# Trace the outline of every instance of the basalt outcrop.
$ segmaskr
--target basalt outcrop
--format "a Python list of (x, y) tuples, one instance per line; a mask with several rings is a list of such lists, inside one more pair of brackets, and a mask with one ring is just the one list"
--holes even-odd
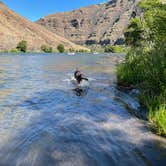
[(80, 9), (71, 11), (72, 12), (57, 13), (46, 16), (37, 21), (37, 23), (43, 26), (52, 32), (64, 37), (73, 42), (77, 44), (98, 44), (102, 45), (111, 44), (123, 44), (123, 36), (124, 30), (128, 23), (132, 15), (133, 11), (136, 11), (136, 6), (139, 0), (111, 0), (111, 1), (104, 3), (90, 6), (81, 8)]

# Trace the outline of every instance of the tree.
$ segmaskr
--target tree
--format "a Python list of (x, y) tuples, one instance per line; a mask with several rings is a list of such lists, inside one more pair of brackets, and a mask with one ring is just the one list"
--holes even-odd
[(20, 41), (17, 45), (16, 49), (17, 49), (22, 52), (26, 52), (27, 50), (27, 41), (24, 40)]
[(132, 18), (124, 34), (125, 38), (125, 41), (126, 45), (131, 46), (139, 46), (141, 43), (142, 38), (143, 40), (143, 27), (141, 22), (141, 18)]
[(72, 47), (71, 49), (70, 47), (69, 52), (75, 52), (75, 51)]
[(49, 46), (45, 45), (42, 45), (41, 48), (42, 51), (46, 53), (50, 53), (53, 52), (53, 48)]
[(63, 44), (59, 44), (57, 47), (58, 51), (61, 53), (62, 53), (66, 50), (65, 49)]

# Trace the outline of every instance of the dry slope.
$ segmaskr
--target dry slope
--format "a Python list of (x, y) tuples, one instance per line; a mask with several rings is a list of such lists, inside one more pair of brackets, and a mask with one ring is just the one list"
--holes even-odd
[(8, 8), (1, 2), (0, 3), (0, 50), (8, 50), (16, 47), (17, 43), (23, 39), (27, 41), (28, 43), (28, 49), (32, 51), (39, 51), (41, 46), (41, 45), (45, 44), (51, 46), (52, 46), (55, 50), (58, 44), (63, 44), (67, 49), (72, 48), (77, 50), (82, 49), (87, 49), (83, 47), (75, 44), (62, 37), (59, 36), (47, 30), (43, 27), (35, 23), (33, 23), (27, 20), (14, 12)]
[(99, 44), (103, 45), (104, 44), (114, 43), (117, 41), (121, 42), (120, 41), (121, 38), (123, 38), (123, 33), (124, 29), (127, 25), (132, 13), (135, 9), (136, 4), (140, 1), (138, 0), (112, 0), (110, 1), (105, 3), (82, 8), (69, 12), (53, 14), (45, 17), (37, 21), (38, 24), (42, 25), (47, 28), (47, 29), (64, 37), (75, 43), (80, 44)]

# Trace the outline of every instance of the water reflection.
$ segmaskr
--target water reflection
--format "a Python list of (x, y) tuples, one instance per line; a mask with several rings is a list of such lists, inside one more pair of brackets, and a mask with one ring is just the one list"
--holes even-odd
[(73, 89), (73, 92), (78, 96), (83, 96), (87, 95), (88, 91), (88, 88), (84, 89), (85, 88), (80, 88), (76, 87), (78, 88)]
[[(62, 55), (52, 55), (46, 56), (42, 55), (32, 56), (6, 56), (0, 57), (0, 65), (5, 74), (0, 78), (5, 81), (5, 85), (0, 87), (2, 95), (0, 99), (0, 165), (5, 166), (31, 166), (29, 165), (42, 166), (64, 165), (73, 166), (85, 166), (89, 165), (96, 166), (114, 166), (121, 165), (133, 166), (155, 165), (164, 166), (166, 161), (166, 141), (147, 130), (146, 123), (129, 114), (123, 103), (134, 109), (139, 109), (139, 104), (133, 97), (119, 91), (115, 88), (113, 83), (115, 79), (114, 72), (114, 67), (120, 55), (103, 56), (85, 55), (72, 56)], [(73, 71), (78, 65), (90, 79), (90, 87), (85, 93), (73, 91), (74, 87), (70, 81), (70, 76), (73, 75)]]

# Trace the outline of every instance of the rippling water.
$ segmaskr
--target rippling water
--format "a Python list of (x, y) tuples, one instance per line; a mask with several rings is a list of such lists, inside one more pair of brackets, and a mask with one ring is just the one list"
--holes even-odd
[[(166, 162), (166, 140), (151, 133), (147, 128), (147, 123), (139, 119), (128, 113), (127, 106), (139, 111), (139, 104), (133, 97), (119, 91), (115, 87), (115, 64), (124, 57), (121, 55), (116, 54), (108, 55), (79, 54), (75, 56), (52, 54), (36, 54), (12, 55), (6, 54), (0, 56), (0, 166), (95, 166), (142, 166), (146, 165), (151, 166), (165, 166)], [(78, 66), (90, 79), (90, 87), (83, 95), (79, 96), (73, 91), (74, 87), (70, 81), (73, 71)]]

